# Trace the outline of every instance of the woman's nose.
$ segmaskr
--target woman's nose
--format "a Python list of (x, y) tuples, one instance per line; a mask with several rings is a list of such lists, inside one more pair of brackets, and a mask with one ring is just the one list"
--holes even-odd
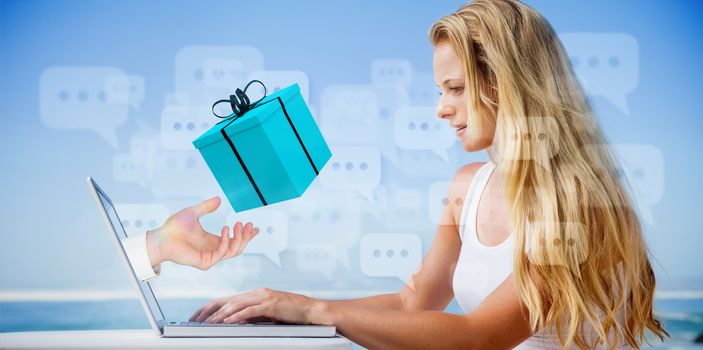
[(453, 114), (453, 110), (450, 106), (445, 103), (444, 104), (441, 98), (437, 105), (436, 110), (436, 114), (438, 118), (442, 119), (446, 119), (450, 118)]

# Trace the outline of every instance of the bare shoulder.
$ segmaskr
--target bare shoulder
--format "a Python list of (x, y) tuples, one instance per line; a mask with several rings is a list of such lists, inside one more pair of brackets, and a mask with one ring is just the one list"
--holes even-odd
[(448, 203), (451, 208), (451, 212), (455, 223), (458, 223), (465, 198), (469, 188), (470, 184), (476, 173), (485, 163), (483, 162), (477, 162), (475, 163), (467, 164), (458, 169), (452, 178), (447, 195)]
[(457, 170), (454, 176), (454, 180), (463, 181), (470, 181), (476, 173), (482, 166), (486, 164), (486, 162), (475, 162), (463, 166)]
[(477, 162), (469, 164), (463, 166), (457, 170), (452, 179), (450, 189), (450, 194), (466, 194), (466, 192), (477, 171), (486, 163), (484, 162)]

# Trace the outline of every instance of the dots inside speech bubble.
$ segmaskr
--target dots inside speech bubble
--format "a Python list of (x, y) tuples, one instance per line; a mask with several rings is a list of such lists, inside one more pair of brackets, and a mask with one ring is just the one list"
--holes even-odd
[(319, 272), (325, 275), (328, 279), (332, 279), (332, 273), (337, 265), (337, 249), (333, 244), (325, 243), (319, 243), (315, 244), (309, 244), (299, 245), (296, 249), (296, 260), (297, 266), (300, 271)]
[(137, 203), (133, 204), (116, 204), (115, 208), (126, 232), (128, 236), (144, 233), (148, 230), (152, 230), (161, 226), (169, 216), (169, 211), (167, 207), (162, 204), (150, 203)]
[(626, 99), (626, 95), (632, 92), (638, 84), (639, 78), (639, 46), (637, 40), (629, 34), (625, 33), (564, 33), (559, 36), (571, 60), (573, 69), (581, 83), (589, 94), (604, 96), (625, 114), (630, 114)]
[(532, 160), (544, 166), (559, 153), (559, 143), (560, 135), (558, 125), (553, 117), (523, 117), (527, 123), (527, 130), (515, 131), (504, 136), (505, 140), (501, 143), (502, 147), (498, 152), (498, 157), (502, 160), (510, 161), (517, 160)]
[(457, 139), (447, 121), (441, 120), (434, 117), (434, 107), (405, 107), (398, 110), (395, 114), (395, 141), (397, 146), (402, 149), (411, 150), (432, 150), (441, 158), (447, 162), (449, 161), (447, 149), (453, 146)]
[[(428, 198), (428, 205), (430, 220), (436, 225), (450, 225), (455, 223), (453, 213), (461, 213), (463, 209), (466, 193), (461, 193), (457, 195), (451, 194), (449, 192), (450, 186), (453, 185), (449, 182), (435, 182), (430, 186)], [(468, 189), (468, 183), (455, 183), (456, 187)]]
[(422, 259), (422, 244), (419, 236), (412, 234), (398, 234), (376, 233), (374, 234), (367, 234), (362, 237), (360, 244), (360, 256), (361, 270), (366, 276), (373, 277), (396, 277), (408, 284), (413, 273), (420, 264)]
[(526, 248), (531, 263), (538, 265), (561, 266), (576, 268), (587, 259), (589, 251), (589, 238), (583, 224), (576, 222), (557, 222), (553, 223), (545, 222), (532, 222), (527, 229)]
[(156, 151), (159, 143), (157, 135), (143, 136), (133, 136), (129, 142), (129, 153), (118, 153), (113, 156), (113, 176), (116, 181), (128, 183), (136, 183), (145, 188), (149, 188), (147, 180), (150, 169), (151, 161), (153, 155)]
[[(268, 96), (280, 90), (296, 83), (299, 85), (301, 94), (306, 103), (309, 103), (309, 79), (307, 73), (300, 71), (255, 71), (248, 75), (247, 81), (258, 80), (262, 82), (266, 87)], [(258, 84), (252, 86), (260, 90), (254, 95), (263, 96), (263, 88)]]
[(412, 67), (410, 62), (406, 59), (374, 59), (371, 64), (371, 80), (374, 85), (392, 85), (405, 86), (410, 83), (412, 76)]
[(259, 50), (253, 47), (241, 46), (187, 46), (180, 49), (176, 55), (175, 62), (175, 93), (184, 93), (189, 96), (191, 105), (200, 105), (207, 106), (212, 104), (215, 99), (225, 99), (237, 88), (243, 88), (244, 79), (253, 71), (262, 70), (264, 66), (263, 61), (263, 56)]
[(115, 155), (113, 158), (113, 176), (118, 182), (137, 183), (146, 188), (148, 186), (146, 182), (147, 173), (148, 157), (127, 153), (121, 153)]
[(372, 190), (381, 183), (381, 156), (377, 149), (370, 147), (335, 147), (332, 152), (332, 156), (326, 169), (319, 175), (320, 183), (323, 187), (331, 189), (338, 189), (353, 190), (357, 191), (369, 200), (372, 200)]
[(120, 126), (126, 121), (128, 114), (128, 103), (111, 103), (108, 99), (108, 94), (105, 87), (108, 77), (126, 76), (122, 70), (112, 67), (49, 67), (42, 72), (39, 84), (39, 111), (41, 120), (47, 127), (57, 129), (87, 129), (92, 130), (114, 147), (118, 148), (118, 141), (115, 129)]
[(129, 104), (129, 77), (125, 74), (118, 74), (116, 75), (110, 75), (105, 78), (104, 87), (106, 102), (114, 104)]
[(277, 266), (281, 268), (280, 253), (288, 247), (288, 217), (285, 212), (277, 210), (272, 210), (268, 208), (258, 208), (240, 213), (232, 213), (228, 215), (227, 220), (228, 225), (232, 225), (238, 221), (244, 224), (250, 222), (260, 231), (258, 235), (249, 242), (243, 253), (246, 254), (263, 254)]
[(213, 117), (209, 108), (205, 107), (167, 107), (162, 111), (161, 118), (161, 141), (163, 146), (168, 149), (181, 150), (193, 150), (192, 142), (216, 124), (219, 120)]
[(244, 65), (239, 59), (207, 59), (203, 65), (203, 83), (208, 87), (223, 87), (233, 89), (233, 88), (242, 86), (245, 82)]
[(366, 145), (376, 140), (380, 131), (378, 117), (378, 98), (373, 87), (369, 85), (335, 85), (325, 88), (322, 94), (320, 105), (320, 127), (327, 138), (335, 143), (347, 145)]

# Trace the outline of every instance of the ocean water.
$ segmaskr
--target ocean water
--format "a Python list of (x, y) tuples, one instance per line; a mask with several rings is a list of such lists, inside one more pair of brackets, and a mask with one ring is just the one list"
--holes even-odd
[[(0, 332), (11, 332), (65, 330), (128, 329), (149, 328), (149, 324), (138, 300), (133, 298), (123, 300), (91, 301), (34, 301), (0, 302)], [(703, 299), (684, 299), (680, 300), (656, 300), (656, 312), (663, 318), (666, 329), (673, 336), (664, 343), (654, 343), (654, 349), (703, 349), (703, 344), (694, 344), (693, 341), (698, 335), (703, 334)], [(187, 320), (195, 310), (206, 303), (208, 299), (161, 299), (161, 306), (167, 319), (172, 320)], [(462, 313), (454, 301), (445, 311), (455, 313)]]

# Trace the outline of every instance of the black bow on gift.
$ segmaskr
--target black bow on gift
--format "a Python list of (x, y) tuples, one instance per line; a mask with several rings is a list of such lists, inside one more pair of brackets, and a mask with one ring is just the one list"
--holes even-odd
[[(213, 105), (212, 108), (213, 115), (219, 118), (227, 119), (232, 118), (238, 118), (244, 115), (248, 111), (256, 107), (266, 96), (266, 87), (260, 80), (252, 80), (245, 86), (244, 90), (238, 88), (235, 90), (235, 94), (231, 95), (229, 99), (224, 99), (216, 101)], [(264, 88), (264, 94), (260, 99), (252, 103), (246, 93), (247, 90), (251, 84), (257, 82)], [(219, 115), (214, 111), (215, 106), (224, 102), (229, 102), (233, 113), (226, 116)]]

